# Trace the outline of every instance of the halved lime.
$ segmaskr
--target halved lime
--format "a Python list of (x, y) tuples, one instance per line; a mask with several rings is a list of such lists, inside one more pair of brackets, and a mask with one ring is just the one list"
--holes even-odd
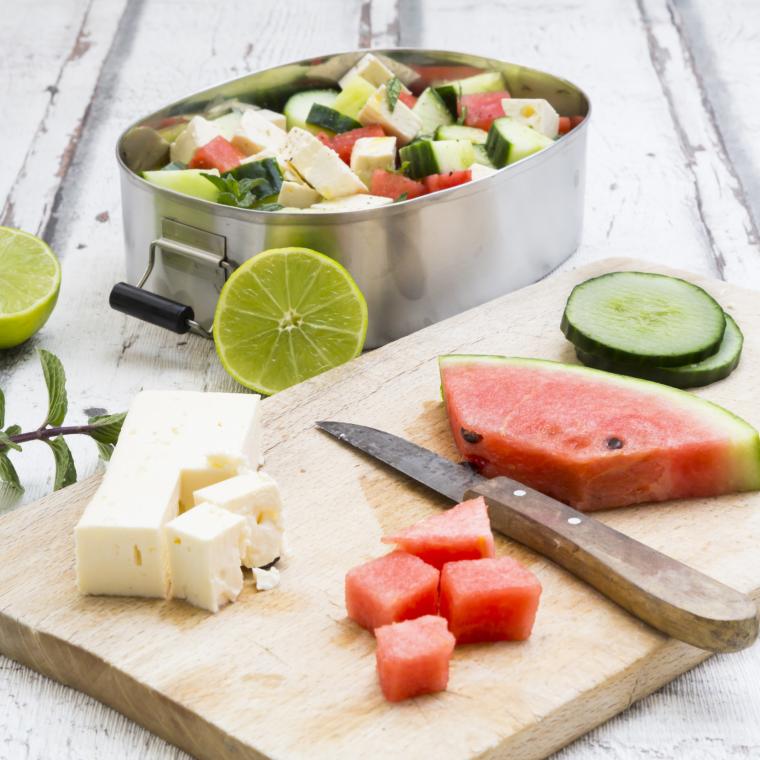
[(48, 319), (57, 301), (61, 279), (61, 269), (58, 260), (47, 244), (35, 236), (17, 229), (0, 227), (0, 349), (14, 347), (25, 341), (40, 329)]
[(364, 297), (349, 273), (339, 263), (325, 255), (306, 248), (289, 247), (265, 251), (244, 262), (224, 285), (216, 308), (213, 331), (217, 352), (224, 367), (231, 376), (243, 385), (257, 392), (269, 395), (321, 373), (359, 355), (364, 344), (367, 328), (367, 307)]

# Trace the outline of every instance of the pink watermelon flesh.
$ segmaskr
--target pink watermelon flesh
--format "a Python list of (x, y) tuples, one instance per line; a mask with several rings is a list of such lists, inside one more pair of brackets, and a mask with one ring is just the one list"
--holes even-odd
[(540, 360), (486, 356), (446, 356), (439, 359), (443, 391), (451, 428), (460, 453), (487, 477), (506, 475), (584, 511), (680, 498), (709, 496), (760, 488), (760, 438), (755, 428), (726, 410), (689, 393), (655, 383), (576, 366)]
[(459, 644), (490, 641), (528, 639), (532, 630), (542, 589), (540, 583), (533, 573), (516, 560), (507, 557), (454, 562), (447, 564), (441, 573), (440, 614), (447, 618), (449, 628)]
[(458, 504), (446, 512), (434, 515), (396, 534), (383, 537), (382, 542), (395, 544), (402, 550), (419, 557), (428, 564), (440, 569), (445, 563), (460, 560), (494, 556), (494, 539), (491, 529), (485, 500), (481, 497)]
[(354, 568), (347, 573), (345, 580), (345, 597), (348, 616), (360, 625), (370, 630), (385, 625), (437, 612), (439, 571), (414, 556), (399, 550)]
[(377, 640), (376, 660), (381, 689), (386, 699), (395, 702), (423, 694), (445, 690), (448, 682), (450, 659), (455, 646), (455, 637), (448, 631), (445, 619), (434, 615), (427, 615), (416, 619), (380, 627), (375, 632)]

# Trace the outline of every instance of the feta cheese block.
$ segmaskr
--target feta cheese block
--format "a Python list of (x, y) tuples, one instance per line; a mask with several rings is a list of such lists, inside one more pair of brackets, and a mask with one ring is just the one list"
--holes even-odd
[(309, 208), (308, 211), (322, 213), (345, 211), (364, 210), (384, 206), (393, 202), (391, 198), (366, 194), (329, 200), (320, 201)]
[(396, 143), (396, 137), (371, 137), (361, 138), (356, 141), (352, 150), (350, 164), (351, 168), (368, 187), (370, 185), (372, 174), (376, 169), (391, 170), (395, 169)]
[(259, 397), (253, 395), (178, 391), (143, 391), (134, 400), (123, 425), (119, 440), (101, 484), (86, 508), (75, 530), (77, 581), (81, 593), (155, 597), (167, 597), (170, 582), (168, 552), (164, 534), (164, 525), (174, 519), (180, 511), (193, 505), (192, 492), (258, 466), (260, 459)]
[(497, 169), (477, 163), (473, 163), (470, 167), (471, 174), (471, 178), (473, 181), (479, 179), (490, 176), (497, 173)]
[(324, 145), (312, 133), (295, 126), (287, 134), (287, 141), (281, 155), (324, 199), (333, 199), (367, 192), (367, 188), (359, 178), (343, 161), (336, 152)]
[(362, 125), (378, 124), (387, 132), (397, 137), (400, 145), (406, 145), (419, 133), (422, 123), (420, 117), (402, 102), (397, 101), (392, 112), (387, 103), (386, 88), (383, 84), (368, 100), (359, 113), (358, 120)]
[[(360, 76), (371, 84), (376, 87), (380, 87), (385, 84), (394, 77), (394, 73), (381, 60), (371, 53), (367, 53), (362, 59), (347, 72), (339, 81), (340, 88), (344, 90), (348, 83), (356, 76)], [(408, 88), (402, 83), (402, 91), (409, 92)]]
[(286, 118), (284, 114), (265, 108), (258, 109), (255, 109), (257, 114), (261, 117), (265, 119), (284, 131), (286, 130)]
[(276, 567), (272, 567), (268, 571), (260, 568), (255, 568), (252, 570), (257, 590), (262, 591), (270, 590), (276, 588), (280, 582), (280, 575), (279, 571)]
[(282, 502), (278, 486), (275, 480), (266, 473), (253, 471), (244, 473), (195, 492), (194, 499), (196, 504), (209, 503), (243, 516), (247, 519), (251, 533), (251, 542), (243, 560), (246, 567), (260, 567), (271, 563), (281, 555), (283, 534)]
[(239, 150), (246, 155), (251, 155), (268, 149), (278, 154), (284, 146), (287, 138), (287, 133), (271, 121), (262, 116), (258, 110), (246, 110), (240, 120), (240, 126), (233, 136), (231, 142)]
[(201, 504), (180, 515), (166, 525), (166, 537), (169, 549), (169, 560), (172, 582), (172, 597), (186, 600), (197, 607), (216, 612), (225, 604), (236, 599), (243, 587), (242, 559), (248, 551), (250, 540), (250, 529), (245, 518), (211, 504)]
[(506, 98), (502, 100), (504, 115), (509, 117), (516, 121), (532, 128), (544, 135), (553, 139), (557, 138), (559, 127), (559, 115), (547, 100), (541, 99)]
[(221, 135), (221, 131), (211, 122), (200, 116), (194, 116), (172, 144), (170, 148), (170, 158), (172, 162), (188, 164), (197, 150)]
[(321, 197), (314, 189), (306, 185), (288, 180), (282, 182), (277, 202), (284, 207), (307, 208), (320, 201)]

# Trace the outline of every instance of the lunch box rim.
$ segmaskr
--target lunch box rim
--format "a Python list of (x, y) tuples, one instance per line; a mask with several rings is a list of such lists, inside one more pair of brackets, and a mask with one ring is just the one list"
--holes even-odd
[[(118, 164), (130, 183), (221, 216), (257, 223), (269, 223), (293, 225), (334, 224), (337, 220), (360, 221), (382, 214), (386, 215), (404, 211), (412, 204), (422, 207), (429, 204), (449, 201), (486, 191), (494, 182), (503, 181), (505, 177), (515, 176), (544, 161), (550, 160), (562, 147), (575, 139), (581, 139), (580, 131), (587, 130), (592, 111), (592, 103), (586, 92), (571, 81), (543, 70), (495, 58), (457, 51), (412, 47), (397, 48), (362, 48), (310, 57), (259, 69), (188, 94), (133, 122), (122, 132), (116, 142), (115, 151)], [(149, 182), (125, 164), (120, 149), (125, 136), (132, 130), (160, 112), (171, 109), (202, 93), (240, 81), (252, 76), (294, 65), (313, 65), (313, 61), (347, 55), (358, 55), (370, 53), (382, 54), (393, 53), (422, 53), (432, 56), (459, 56), (502, 65), (515, 66), (548, 76), (571, 87), (583, 97), (588, 108), (582, 122), (568, 133), (561, 136), (554, 144), (501, 169), (490, 176), (425, 195), (372, 208), (325, 212), (276, 212), (239, 208), (187, 195)]]

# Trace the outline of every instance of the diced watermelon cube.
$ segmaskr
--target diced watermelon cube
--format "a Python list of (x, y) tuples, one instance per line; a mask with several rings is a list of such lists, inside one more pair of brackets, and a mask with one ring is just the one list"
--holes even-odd
[(472, 180), (472, 173), (470, 169), (462, 170), (451, 171), (446, 173), (429, 175), (423, 178), (423, 182), (428, 192), (433, 192), (457, 186)]
[(414, 556), (404, 552), (396, 551), (354, 568), (347, 573), (345, 581), (345, 597), (348, 616), (367, 629), (372, 630), (381, 626), (437, 612), (439, 571)]
[(560, 116), (558, 126), (558, 133), (561, 135), (565, 134), (571, 130), (572, 126), (570, 117), (566, 116)]
[(468, 126), (476, 127), (488, 131), (495, 119), (505, 115), (502, 105), (502, 100), (510, 97), (510, 93), (506, 91), (478, 93), (460, 96), (458, 103), (458, 111), (459, 115), (465, 114), (464, 123)]
[(516, 560), (508, 557), (457, 561), (445, 565), (441, 574), (440, 603), (440, 614), (448, 620), (449, 628), (456, 638), (458, 644), (488, 641), (511, 640), (523, 640), (529, 638), (534, 622), (542, 589), (540, 583), (533, 573)]
[(482, 496), (455, 506), (449, 510), (425, 519), (412, 526), (393, 535), (382, 537), (383, 542), (396, 544), (399, 549), (417, 556), (429, 564), (439, 569), (447, 563), (461, 560), (494, 557), (494, 541), (487, 510), (487, 506)]
[(332, 148), (332, 140), (330, 136), (326, 133), (322, 131), (318, 131), (315, 136), (322, 144), (328, 147)]
[(398, 100), (411, 109), (416, 105), (417, 99), (413, 94), (404, 92), (400, 92)]
[(350, 164), (351, 154), (356, 141), (362, 138), (371, 137), (382, 137), (386, 134), (380, 125), (369, 125), (369, 126), (358, 128), (334, 135), (331, 140), (330, 146), (338, 153), (345, 163)]
[(238, 166), (246, 156), (222, 136), (218, 136), (197, 150), (188, 165), (189, 169), (218, 169), (219, 173), (224, 173)]
[(376, 655), (378, 676), (383, 694), (388, 701), (396, 702), (419, 695), (446, 690), (449, 674), (449, 662), (456, 643), (455, 637), (449, 632), (444, 618), (432, 615), (427, 615), (416, 619), (380, 627), (375, 632), (377, 643)]
[(403, 196), (407, 199), (415, 198), (427, 193), (427, 189), (423, 183), (411, 179), (401, 174), (398, 174), (377, 168), (373, 173), (370, 185), (370, 194), (387, 197), (397, 200)]

